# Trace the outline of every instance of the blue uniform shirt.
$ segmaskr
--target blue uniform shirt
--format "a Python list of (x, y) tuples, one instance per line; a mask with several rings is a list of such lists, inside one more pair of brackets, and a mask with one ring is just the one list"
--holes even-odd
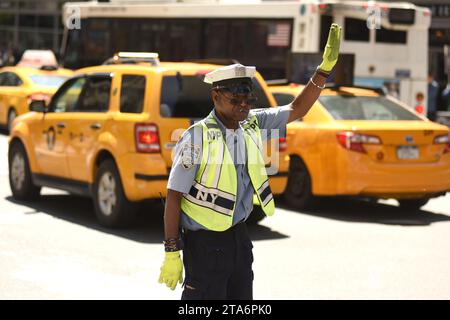
[[(202, 150), (202, 128), (196, 125), (185, 132), (175, 146), (173, 163), (168, 182), (167, 188), (173, 190), (183, 193), (188, 193), (192, 185), (201, 160)], [(213, 109), (211, 113), (217, 122), (222, 133), (236, 168), (237, 176), (237, 193), (235, 209), (233, 217), (233, 225), (247, 219), (253, 209), (253, 198), (254, 190), (249, 177), (246, 166), (246, 147), (243, 135), (243, 129), (240, 125), (237, 130), (227, 130), (223, 124), (217, 117)], [(256, 115), (261, 130), (267, 130), (267, 136), (262, 132), (262, 139), (271, 139), (271, 129), (279, 129), (279, 137), (284, 137), (286, 133), (286, 126), (291, 109), (290, 105), (275, 108), (255, 109), (250, 111), (249, 117)], [(181, 212), (181, 226), (186, 229), (195, 230), (206, 229), (190, 218), (183, 212)], [(192, 150), (196, 152), (182, 152), (187, 149)], [(185, 159), (187, 155), (190, 159)]]

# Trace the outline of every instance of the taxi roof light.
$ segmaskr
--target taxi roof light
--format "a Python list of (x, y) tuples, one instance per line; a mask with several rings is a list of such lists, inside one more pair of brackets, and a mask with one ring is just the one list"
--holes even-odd
[(118, 52), (116, 55), (120, 58), (159, 58), (159, 54), (158, 53), (150, 52)]
[(131, 64), (148, 63), (153, 66), (160, 66), (159, 54), (152, 52), (119, 52), (114, 54), (114, 57), (110, 58), (103, 63), (104, 65), (117, 64)]

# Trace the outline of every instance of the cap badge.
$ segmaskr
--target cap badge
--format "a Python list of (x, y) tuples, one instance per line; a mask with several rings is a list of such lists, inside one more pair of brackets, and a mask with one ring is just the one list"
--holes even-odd
[(235, 76), (238, 77), (245, 77), (245, 66), (236, 66), (235, 71)]

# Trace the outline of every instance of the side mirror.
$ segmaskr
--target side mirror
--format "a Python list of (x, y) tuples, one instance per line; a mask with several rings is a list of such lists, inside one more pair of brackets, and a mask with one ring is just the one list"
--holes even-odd
[(29, 109), (30, 111), (41, 112), (45, 113), (46, 111), (46, 102), (43, 100), (34, 100), (30, 102)]

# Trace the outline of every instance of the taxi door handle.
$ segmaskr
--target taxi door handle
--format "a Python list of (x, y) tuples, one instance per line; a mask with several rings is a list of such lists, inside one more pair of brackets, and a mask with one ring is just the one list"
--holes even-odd
[(101, 124), (99, 123), (94, 123), (90, 125), (90, 128), (96, 130), (100, 129), (101, 128)]
[(66, 127), (65, 123), (61, 122), (59, 122), (58, 124), (57, 122), (57, 127), (61, 129), (64, 129)]

